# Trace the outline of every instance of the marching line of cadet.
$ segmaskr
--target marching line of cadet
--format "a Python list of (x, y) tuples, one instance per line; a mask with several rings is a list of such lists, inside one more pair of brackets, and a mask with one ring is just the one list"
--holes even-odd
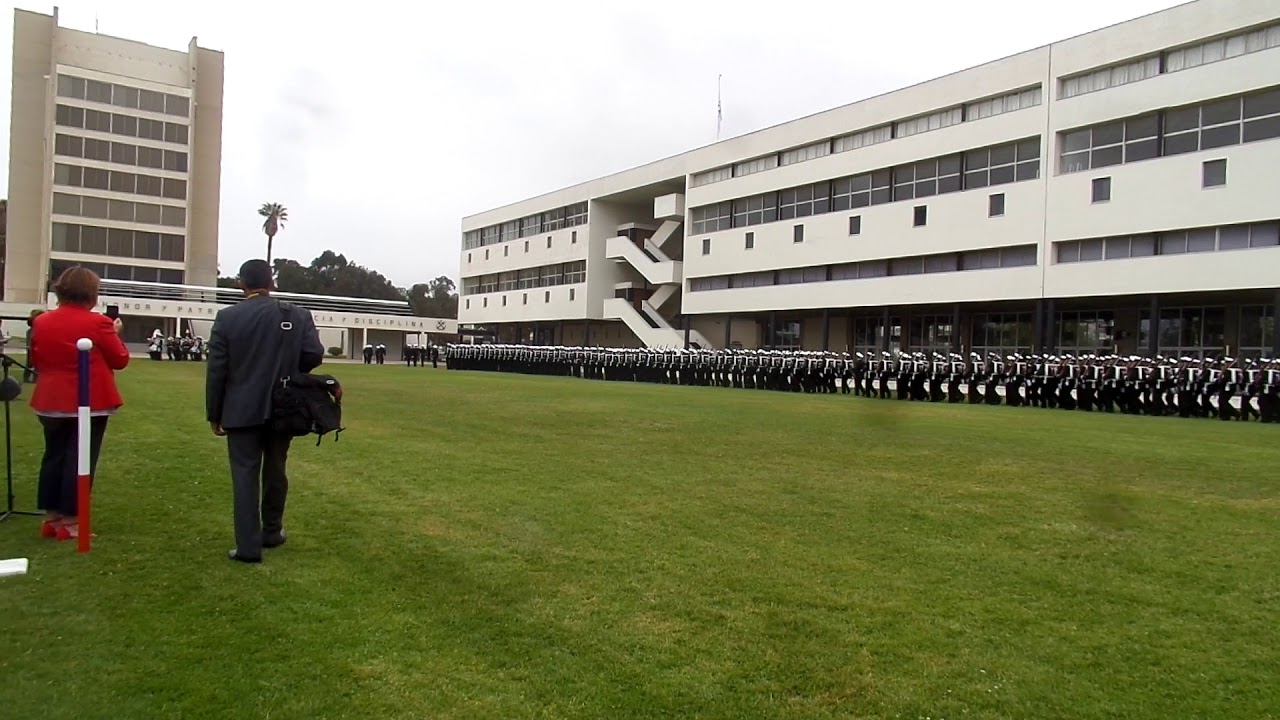
[(851, 394), (862, 397), (916, 401), (1000, 405), (1136, 414), (1280, 423), (1280, 360), (1205, 359), (1125, 356), (978, 355), (910, 354), (748, 350), (699, 350), (449, 344), (446, 355), (446, 369), (568, 376), (591, 379), (725, 387), (825, 394)]

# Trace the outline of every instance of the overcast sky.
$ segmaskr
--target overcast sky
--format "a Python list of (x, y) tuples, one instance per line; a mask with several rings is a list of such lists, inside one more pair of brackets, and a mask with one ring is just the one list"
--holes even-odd
[[(256, 207), (277, 201), (289, 208), (291, 221), (276, 239), (276, 254), (305, 262), (331, 248), (405, 286), (443, 274), (457, 279), (461, 217), (709, 143), (715, 139), (717, 74), (723, 74), (724, 137), (734, 136), (924, 80), (1177, 4), (1175, 0), (1074, 0), (1068, 4), (1017, 0), (878, 2), (850, 0), (759, 3), (750, 0), (469, 2), (322, 3), (302, 1), (63, 0), (59, 5), (63, 26), (122, 36), (183, 51), (193, 34), (202, 46), (226, 52), (220, 248), (223, 273), (266, 251)], [(0, 77), (11, 77), (12, 10), (4, 12)], [(4, 166), (8, 155), (9, 92), (0, 95)], [(53, 3), (17, 2), (16, 7), (48, 13)]]

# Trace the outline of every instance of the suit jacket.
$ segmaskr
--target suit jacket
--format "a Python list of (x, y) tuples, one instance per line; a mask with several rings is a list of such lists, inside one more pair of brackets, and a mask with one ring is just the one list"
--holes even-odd
[[(218, 312), (208, 344), (206, 387), (207, 420), (228, 429), (255, 427), (265, 424), (270, 419), (272, 389), (280, 378), (279, 355), (284, 334), (281, 328), (283, 319), (279, 301), (265, 295), (252, 297)], [(309, 372), (322, 364), (324, 350), (311, 314), (304, 308), (293, 306), (290, 320), (292, 327), (284, 366), (294, 372)]]
[(39, 413), (75, 413), (78, 407), (78, 372), (79, 352), (75, 345), (80, 338), (88, 338), (94, 343), (90, 354), (90, 408), (94, 411), (116, 409), (124, 404), (114, 379), (114, 372), (127, 366), (130, 358), (128, 350), (114, 328), (114, 321), (106, 316), (76, 305), (62, 305), (35, 318), (30, 335), (29, 363), (37, 372), (36, 386), (30, 401), (31, 407)]

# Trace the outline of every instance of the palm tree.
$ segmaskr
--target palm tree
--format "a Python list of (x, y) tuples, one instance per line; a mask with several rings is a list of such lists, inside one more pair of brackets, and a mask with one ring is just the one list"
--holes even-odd
[(267, 248), (266, 260), (269, 266), (272, 260), (272, 246), (274, 237), (284, 225), (288, 218), (287, 208), (278, 203), (264, 203), (258, 210), (259, 215), (265, 218), (262, 228), (267, 237)]

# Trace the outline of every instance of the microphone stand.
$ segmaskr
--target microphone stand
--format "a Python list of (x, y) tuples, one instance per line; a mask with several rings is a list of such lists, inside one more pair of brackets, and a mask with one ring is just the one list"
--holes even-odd
[[(11, 412), (11, 399), (6, 397), (3, 401), (5, 425), (4, 432), (5, 439), (6, 501), (5, 507), (0, 513), (0, 522), (12, 516), (40, 516), (41, 512), (15, 510), (15, 502), (12, 455)], [(0, 368), (2, 368), (3, 380), (7, 382), (10, 378), (11, 368), (15, 366), (23, 370), (25, 375), (30, 376), (34, 371), (29, 367), (20, 363), (4, 352), (0, 350)]]

